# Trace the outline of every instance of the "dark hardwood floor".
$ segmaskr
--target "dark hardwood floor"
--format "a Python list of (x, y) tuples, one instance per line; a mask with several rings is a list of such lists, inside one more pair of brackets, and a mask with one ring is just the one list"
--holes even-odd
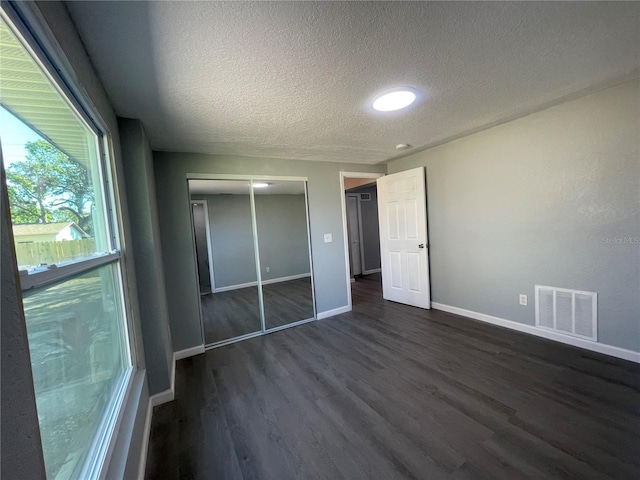
[(353, 312), (219, 348), (177, 363), (175, 401), (154, 409), (146, 477), (150, 479), (457, 479), (640, 479), (640, 366), (638, 365), (438, 311), (425, 311), (381, 300), (379, 277), (359, 279), (353, 286)]
[[(258, 293), (258, 287), (254, 286), (222, 292), (201, 295), (201, 301), (206, 342), (209, 344), (260, 331), (261, 327)], [(265, 318), (266, 330), (314, 317), (311, 281), (309, 277), (263, 285), (263, 295), (265, 310)]]
[(255, 332), (260, 331), (261, 327), (258, 286), (244, 288), (204, 295), (200, 297), (202, 310), (205, 339), (206, 344), (209, 344)]
[(266, 329), (276, 328), (291, 323), (312, 318), (314, 317), (313, 298), (311, 279), (310, 277), (306, 277), (289, 281), (263, 285), (263, 294), (265, 313), (265, 321)]

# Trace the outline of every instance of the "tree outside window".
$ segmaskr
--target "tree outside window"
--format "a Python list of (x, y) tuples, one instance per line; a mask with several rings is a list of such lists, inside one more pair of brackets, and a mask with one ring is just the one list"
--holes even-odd
[(12, 223), (17, 224), (47, 223), (69, 221), (75, 222), (80, 228), (89, 234), (93, 231), (91, 210), (94, 202), (94, 196), (88, 169), (83, 165), (72, 159), (44, 139), (25, 143), (26, 157), (25, 161), (12, 163), (6, 170), (8, 192), (12, 209)]

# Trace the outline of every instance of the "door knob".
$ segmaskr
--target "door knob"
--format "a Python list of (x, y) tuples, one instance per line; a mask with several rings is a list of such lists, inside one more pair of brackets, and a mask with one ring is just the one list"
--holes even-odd
[(420, 244), (419, 243), (418, 248), (422, 249), (426, 247), (425, 246), (424, 244)]

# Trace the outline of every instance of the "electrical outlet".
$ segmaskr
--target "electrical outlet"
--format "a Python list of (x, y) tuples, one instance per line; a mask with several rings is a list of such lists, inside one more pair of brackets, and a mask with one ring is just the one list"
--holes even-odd
[(332, 241), (332, 234), (330, 233), (325, 233), (324, 236), (324, 242), (327, 243), (331, 243)]
[(519, 297), (519, 304), (523, 306), (527, 306), (528, 302), (528, 298), (527, 295), (523, 294), (520, 294)]
[(270, 267), (266, 267), (266, 272), (269, 273), (270, 271)]

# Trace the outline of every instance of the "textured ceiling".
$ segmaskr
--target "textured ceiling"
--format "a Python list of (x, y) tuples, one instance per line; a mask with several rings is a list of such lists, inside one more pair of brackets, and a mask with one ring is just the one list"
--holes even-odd
[[(640, 4), (633, 2), (371, 2), (68, 2), (70, 12), (119, 116), (142, 119), (155, 150), (279, 157), (312, 160), (376, 163), (396, 156), (395, 144), (429, 145), (533, 110), (576, 92), (598, 88), (638, 73), (640, 58)], [(385, 113), (372, 112), (367, 103), (376, 92), (399, 85), (415, 86), (424, 94), (420, 102), (405, 111)]]

